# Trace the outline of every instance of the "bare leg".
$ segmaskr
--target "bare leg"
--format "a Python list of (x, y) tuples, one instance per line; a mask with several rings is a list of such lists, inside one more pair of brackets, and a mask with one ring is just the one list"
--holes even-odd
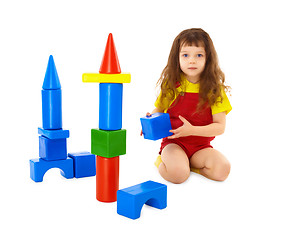
[(183, 182), (187, 180), (190, 175), (189, 159), (188, 158), (186, 154), (182, 148), (176, 144), (171, 143), (166, 146), (162, 151), (161, 156), (162, 162), (159, 166), (159, 172), (164, 179), (170, 182), (178, 184)]
[(218, 151), (212, 148), (206, 148), (196, 152), (191, 158), (190, 161), (191, 167), (197, 168), (200, 170), (200, 174), (210, 179), (218, 181), (224, 181), (228, 176), (230, 172), (230, 164), (228, 160)]

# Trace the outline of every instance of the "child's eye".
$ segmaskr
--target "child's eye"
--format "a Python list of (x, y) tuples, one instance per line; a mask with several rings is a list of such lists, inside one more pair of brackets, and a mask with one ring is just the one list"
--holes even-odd
[(197, 54), (197, 57), (203, 57), (203, 54)]
[(183, 54), (183, 57), (188, 57), (188, 54)]

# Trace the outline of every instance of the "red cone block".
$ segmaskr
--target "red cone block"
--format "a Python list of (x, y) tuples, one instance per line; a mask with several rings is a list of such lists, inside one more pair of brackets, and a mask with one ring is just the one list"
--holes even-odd
[(101, 65), (99, 72), (99, 73), (106, 74), (117, 74), (121, 73), (120, 65), (119, 62), (112, 34), (110, 33), (108, 37), (107, 43), (106, 46), (105, 51)]

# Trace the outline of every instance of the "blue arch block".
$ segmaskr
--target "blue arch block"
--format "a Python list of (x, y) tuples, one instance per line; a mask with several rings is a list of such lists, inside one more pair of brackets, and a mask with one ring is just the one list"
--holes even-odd
[(74, 177), (73, 163), (73, 159), (69, 158), (61, 160), (49, 161), (39, 158), (35, 159), (30, 160), (30, 176), (33, 181), (38, 182), (42, 182), (43, 180), (44, 175), (49, 169), (54, 168), (59, 168), (61, 171), (61, 175), (68, 179)]
[(117, 213), (124, 216), (132, 219), (136, 219), (140, 217), (141, 210), (144, 204), (160, 209), (166, 208), (167, 204), (167, 186), (163, 184), (151, 181), (149, 181), (127, 188), (117, 191)]
[(123, 88), (123, 84), (117, 83), (100, 83), (99, 86), (99, 129), (112, 131), (113, 130), (118, 130), (122, 128), (122, 106)]

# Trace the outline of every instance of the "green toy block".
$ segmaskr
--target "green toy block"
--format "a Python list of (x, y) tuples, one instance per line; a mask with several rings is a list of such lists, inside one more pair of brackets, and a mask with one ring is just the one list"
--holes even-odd
[(102, 157), (110, 158), (126, 154), (126, 131), (127, 130), (123, 129), (112, 131), (108, 131), (97, 129), (91, 129), (91, 153)]

